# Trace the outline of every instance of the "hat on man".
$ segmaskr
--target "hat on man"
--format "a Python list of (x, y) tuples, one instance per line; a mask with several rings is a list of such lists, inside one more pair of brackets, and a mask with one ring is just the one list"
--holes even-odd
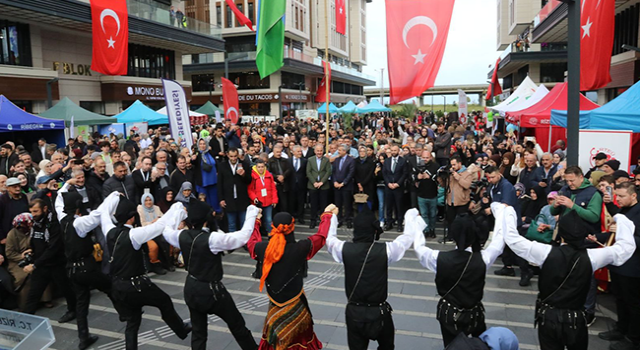
[(126, 198), (121, 196), (118, 203), (114, 217), (118, 223), (123, 224), (133, 217), (138, 214), (136, 204)]
[(6, 184), (7, 187), (11, 186), (20, 185), (20, 180), (18, 178), (14, 177), (11, 177), (7, 179)]
[(612, 175), (614, 178), (616, 180), (620, 178), (622, 178), (629, 179), (630, 177), (628, 173), (626, 171), (622, 170), (616, 170)]
[(6, 143), (5, 143), (1, 145), (0, 148), (3, 148), (11, 150), (14, 148), (10, 145), (12, 144)]
[(593, 159), (598, 160), (603, 160), (608, 158), (606, 154), (602, 152), (601, 152), (597, 154), (593, 157)]
[(608, 161), (603, 164), (608, 166), (615, 171), (617, 171), (618, 170), (620, 166), (620, 162), (618, 160), (612, 159)]
[(42, 176), (37, 179), (36, 184), (39, 185), (48, 183), (51, 179), (49, 176)]

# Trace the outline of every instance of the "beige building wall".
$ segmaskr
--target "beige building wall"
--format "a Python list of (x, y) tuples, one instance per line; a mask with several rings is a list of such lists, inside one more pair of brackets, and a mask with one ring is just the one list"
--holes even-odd
[(517, 35), (521, 33), (523, 29), (530, 25), (533, 21), (534, 17), (538, 14), (541, 9), (541, 2), (538, 0), (503, 0), (508, 2), (509, 35)]
[[(335, 0), (327, 0), (329, 3), (329, 51), (331, 54), (345, 58), (349, 58), (349, 44), (348, 46), (350, 31), (349, 25), (346, 29), (346, 35), (338, 34), (336, 30)], [(314, 30), (312, 30), (312, 47), (317, 49), (324, 50), (326, 46), (326, 35), (325, 4), (324, 0), (311, 0), (313, 5), (311, 22), (314, 24)], [(348, 24), (352, 14), (347, 10), (347, 22)]]
[(366, 64), (366, 5), (365, 0), (353, 0), (348, 2), (348, 12), (350, 15), (347, 20), (350, 37), (349, 35), (350, 53), (349, 60), (352, 62), (364, 65)]
[(497, 8), (497, 19), (496, 23), (497, 35), (497, 50), (500, 51), (505, 49), (514, 41), (515, 37), (510, 35), (509, 34), (509, 0), (496, 0)]

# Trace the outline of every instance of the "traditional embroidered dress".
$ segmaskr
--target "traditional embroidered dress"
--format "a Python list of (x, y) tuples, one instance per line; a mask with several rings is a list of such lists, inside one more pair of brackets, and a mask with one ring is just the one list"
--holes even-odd
[(306, 275), (307, 263), (324, 245), (331, 225), (332, 213), (323, 213), (318, 232), (314, 235), (304, 240), (296, 241), (293, 233), (295, 226), (293, 217), (289, 213), (281, 212), (274, 217), (269, 242), (262, 242), (258, 223), (255, 227), (252, 236), (247, 244), (251, 257), (258, 261), (257, 271), (260, 278), (260, 291), (266, 285), (270, 302), (261, 340), (258, 350), (314, 350), (322, 348), (322, 344), (317, 338), (313, 330), (313, 322), (312, 317), (303, 288), (303, 279)]

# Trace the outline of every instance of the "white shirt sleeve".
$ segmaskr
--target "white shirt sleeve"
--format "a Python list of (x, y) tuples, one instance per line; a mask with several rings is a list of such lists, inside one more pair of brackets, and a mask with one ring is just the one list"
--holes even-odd
[(626, 262), (633, 254), (635, 252), (636, 246), (634, 238), (635, 226), (627, 217), (621, 214), (617, 214), (613, 217), (617, 224), (616, 241), (614, 245), (603, 248), (588, 249), (587, 251), (592, 265), (593, 271), (608, 265), (620, 266)]
[(551, 245), (531, 241), (521, 236), (517, 230), (517, 216), (513, 207), (506, 207), (504, 210), (503, 225), (503, 233), (505, 242), (514, 253), (526, 260), (537, 265), (542, 266), (547, 257), (552, 249)]
[(386, 242), (386, 249), (388, 260), (388, 264), (394, 263), (402, 259), (407, 249), (410, 248), (414, 241), (414, 236), (418, 234), (421, 235), (426, 226), (418, 211), (416, 208), (406, 211), (404, 220), (405, 224), (404, 231), (402, 235), (398, 237), (392, 242)]
[(251, 236), (254, 228), (256, 219), (259, 211), (257, 207), (251, 204), (247, 209), (245, 221), (240, 231), (225, 234), (223, 231), (212, 231), (209, 240), (209, 248), (213, 254), (218, 254), (220, 251), (237, 249), (245, 245)]
[[(405, 233), (407, 230), (407, 225), (414, 233), (414, 248), (417, 257), (421, 265), (433, 272), (437, 272), (437, 260), (439, 252), (430, 248), (425, 246), (426, 241), (422, 231), (426, 225), (421, 217), (415, 217), (407, 218), (405, 214)], [(408, 218), (411, 221), (407, 221)]]
[(332, 215), (330, 228), (329, 229), (327, 238), (326, 242), (326, 246), (328, 251), (337, 263), (342, 263), (343, 261), (342, 251), (345, 242), (337, 238), (337, 232), (338, 220), (336, 215)]
[(495, 219), (495, 223), (493, 231), (493, 236), (490, 245), (480, 252), (488, 270), (502, 252), (504, 248), (504, 227), (505, 223), (504, 218), (504, 210), (507, 208), (501, 203), (494, 203), (490, 205)]
[(104, 206), (103, 210), (99, 210), (100, 222), (102, 231), (106, 237), (108, 232), (115, 227), (114, 220), (112, 217), (119, 203), (120, 199), (119, 191), (114, 193), (110, 194), (101, 205), (101, 207)]
[(178, 229), (179, 224), (187, 218), (187, 214), (185, 210), (178, 210), (173, 218), (170, 219), (170, 224), (165, 227), (162, 233), (166, 241), (172, 246), (179, 248), (179, 235), (184, 230)]
[(184, 206), (179, 202), (173, 204), (169, 210), (156, 222), (143, 227), (134, 228), (129, 231), (130, 240), (134, 249), (139, 250), (142, 245), (148, 241), (162, 234), (165, 227), (169, 226), (176, 227), (180, 223), (181, 212), (184, 212)]
[(55, 208), (57, 215), (58, 220), (60, 221), (66, 217), (67, 213), (64, 213), (64, 203), (62, 194), (68, 192), (68, 184), (65, 182), (62, 187), (58, 190), (57, 195), (55, 202)]
[(97, 209), (92, 211), (89, 215), (79, 217), (74, 220), (73, 225), (79, 237), (84, 238), (88, 233), (101, 224), (101, 213), (104, 211), (110, 212), (114, 210), (118, 202), (114, 197), (119, 197), (119, 192), (114, 192), (109, 195)]

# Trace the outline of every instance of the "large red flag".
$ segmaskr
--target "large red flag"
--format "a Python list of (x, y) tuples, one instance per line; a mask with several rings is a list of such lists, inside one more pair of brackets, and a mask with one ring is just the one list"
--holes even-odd
[[(315, 99), (315, 102), (320, 103), (326, 102), (331, 99), (326, 96), (326, 85), (331, 83), (331, 66), (329, 62), (323, 61), (325, 76), (323, 76), (321, 83), (318, 87)], [(328, 83), (325, 81), (328, 80)]]
[(395, 104), (413, 97), (421, 95), (424, 91), (433, 86), (440, 67), (448, 35), (455, 0), (386, 0), (387, 41), (391, 104)]
[(253, 24), (251, 20), (244, 15), (244, 13), (239, 10), (233, 0), (225, 0), (226, 3), (230, 8), (235, 15), (240, 25), (245, 25), (254, 32)]
[(611, 53), (613, 48), (615, 25), (615, 0), (583, 0), (581, 12), (581, 54), (580, 91), (596, 90), (604, 87), (611, 82), (610, 72), (611, 58)]
[(238, 95), (237, 90), (234, 84), (229, 80), (225, 78), (221, 78), (222, 80), (223, 99), (223, 103), (225, 115), (225, 120), (230, 120), (233, 124), (237, 124), (239, 117), (239, 108)]
[(502, 59), (498, 58), (494, 67), (491, 83), (490, 83), (487, 94), (485, 100), (489, 100), (498, 95), (502, 94), (502, 89), (499, 82), (498, 77), (498, 72), (499, 64), (501, 60)]
[(335, 0), (336, 12), (336, 31), (341, 34), (346, 35), (346, 13), (345, 0)]
[(97, 72), (107, 75), (127, 75), (128, 50), (128, 13), (126, 0), (91, 0), (93, 49), (91, 69)]

